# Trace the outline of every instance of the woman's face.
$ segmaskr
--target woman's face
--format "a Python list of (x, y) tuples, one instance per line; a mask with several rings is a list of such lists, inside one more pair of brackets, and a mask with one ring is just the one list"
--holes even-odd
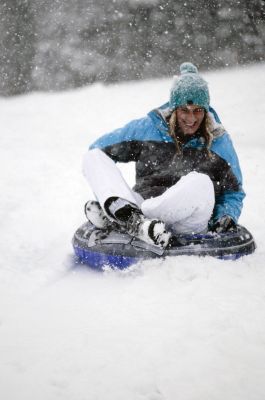
[(203, 119), (205, 114), (205, 110), (201, 107), (197, 105), (186, 105), (184, 106), (179, 107), (176, 109), (178, 124), (179, 126), (184, 135), (193, 135), (199, 128)]

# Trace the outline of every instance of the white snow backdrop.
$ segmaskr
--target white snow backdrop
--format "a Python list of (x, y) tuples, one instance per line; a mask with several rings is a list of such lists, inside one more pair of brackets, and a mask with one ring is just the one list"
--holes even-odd
[[(258, 248), (254, 254), (237, 261), (223, 261), (210, 258), (183, 257), (143, 263), (124, 272), (110, 271), (95, 273), (84, 267), (76, 269), (71, 261), (71, 238), (78, 226), (84, 222), (83, 203), (93, 196), (81, 172), (81, 159), (89, 144), (100, 135), (144, 115), (151, 109), (167, 101), (171, 81), (167, 79), (106, 86), (99, 84), (65, 93), (50, 94), (41, 93), (0, 100), (0, 161), (1, 165), (0, 256), (0, 398), (4, 400), (106, 400), (264, 400), (265, 392), (265, 175), (265, 64), (203, 74), (210, 86), (212, 106), (216, 109), (223, 123), (231, 135), (240, 159), (247, 196), (240, 222), (254, 234)], [(133, 165), (128, 165), (122, 169), (129, 182), (134, 182)]]

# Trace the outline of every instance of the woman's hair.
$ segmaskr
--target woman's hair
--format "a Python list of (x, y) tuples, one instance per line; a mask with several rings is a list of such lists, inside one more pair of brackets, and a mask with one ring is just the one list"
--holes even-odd
[[(176, 146), (176, 150), (177, 154), (181, 154), (182, 152), (182, 144), (184, 144), (186, 140), (186, 138), (184, 134), (181, 130), (178, 123), (177, 114), (176, 110), (174, 110), (169, 118), (168, 122), (169, 124), (169, 133), (170, 135), (174, 140)], [(211, 132), (211, 128), (212, 122), (210, 118), (208, 113), (205, 111), (204, 117), (198, 130), (195, 135), (204, 139), (206, 149), (207, 149), (209, 152), (213, 137)]]

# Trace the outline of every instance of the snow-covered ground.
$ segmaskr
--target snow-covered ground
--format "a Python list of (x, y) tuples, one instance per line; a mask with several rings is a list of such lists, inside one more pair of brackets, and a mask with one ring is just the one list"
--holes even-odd
[[(265, 64), (231, 69), (204, 74), (210, 85), (212, 104), (232, 137), (240, 159), (247, 195), (240, 222), (254, 234), (258, 248), (254, 254), (237, 261), (222, 261), (210, 258), (185, 257), (144, 263), (123, 272), (107, 271), (103, 273), (92, 272), (86, 268), (75, 268), (72, 262), (71, 238), (76, 228), (84, 221), (82, 205), (92, 195), (81, 172), (81, 159), (88, 145), (99, 135), (120, 126), (131, 119), (139, 117), (167, 100), (171, 81), (166, 79), (109, 86), (96, 85), (67, 93), (47, 94), (41, 93), (8, 99), (0, 98), (0, 136), (1, 190), (0, 227), (1, 231), (0, 252), (0, 398), (6, 400), (217, 400), (263, 400), (265, 395), (265, 200), (265, 160), (264, 156), (265, 136)], [(134, 180), (133, 165), (128, 165), (121, 169), (131, 184)]]

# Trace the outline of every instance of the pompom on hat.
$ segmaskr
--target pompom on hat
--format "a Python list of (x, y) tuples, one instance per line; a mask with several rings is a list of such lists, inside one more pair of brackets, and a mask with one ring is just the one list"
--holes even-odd
[(197, 105), (203, 108), (207, 111), (209, 111), (210, 96), (209, 95), (208, 85), (206, 81), (199, 75), (198, 70), (196, 66), (189, 62), (186, 62), (180, 65), (180, 76), (175, 77), (170, 93), (170, 99), (169, 104), (171, 111), (181, 106), (188, 105)]

